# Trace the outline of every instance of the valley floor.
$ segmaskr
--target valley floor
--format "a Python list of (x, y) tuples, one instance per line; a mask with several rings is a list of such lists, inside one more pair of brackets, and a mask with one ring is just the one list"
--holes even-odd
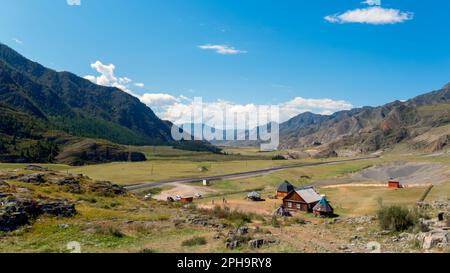
[[(379, 228), (378, 222), (374, 217), (381, 201), (385, 204), (396, 204), (413, 207), (422, 199), (430, 184), (435, 185), (424, 200), (429, 203), (443, 202), (448, 204), (450, 196), (450, 153), (427, 155), (391, 152), (373, 159), (322, 166), (315, 166), (285, 170), (258, 177), (213, 182), (208, 188), (199, 184), (174, 184), (142, 190), (130, 195), (113, 197), (101, 197), (88, 193), (79, 194), (67, 193), (54, 186), (37, 186), (14, 181), (7, 181), (15, 187), (26, 189), (36, 194), (54, 198), (65, 198), (74, 202), (78, 213), (74, 218), (63, 218), (42, 216), (32, 223), (14, 231), (0, 233), (0, 252), (68, 252), (67, 243), (74, 241), (79, 242), (84, 252), (368, 252), (367, 243), (375, 241), (382, 245), (382, 252), (424, 252), (416, 239), (403, 239), (406, 235), (385, 232)], [(303, 160), (275, 161), (268, 159), (273, 155), (265, 155), (249, 149), (235, 149), (234, 152), (240, 151), (245, 160), (236, 155), (229, 161), (216, 156), (191, 154), (178, 154), (171, 150), (142, 163), (117, 163), (73, 168), (62, 165), (45, 165), (50, 169), (65, 175), (82, 174), (97, 180), (108, 180), (124, 185), (182, 177), (201, 177), (245, 171), (301, 162), (313, 162), (313, 159)], [(316, 218), (306, 213), (296, 213), (294, 217), (273, 219), (272, 212), (281, 205), (281, 199), (270, 199), (279, 184), (286, 179), (296, 186), (314, 185), (319, 193), (326, 195), (340, 218), (333, 219)], [(232, 249), (227, 248), (226, 241), (230, 233), (243, 226), (248, 227), (247, 240), (264, 239), (267, 243), (261, 248), (253, 248), (244, 244)], [(194, 204), (186, 206), (166, 202), (167, 197), (194, 195), (200, 193), (204, 198), (195, 200)], [(397, 174), (408, 188), (394, 190), (381, 186), (391, 173)], [(15, 164), (0, 164), (0, 172), (12, 172), (21, 173), (25, 165)], [(266, 200), (262, 202), (248, 202), (245, 198), (249, 191), (259, 191)], [(429, 209), (428, 213), (434, 218), (440, 209)], [(198, 237), (203, 238), (205, 242), (191, 240)], [(153, 194), (150, 200), (143, 197), (149, 193)], [(449, 249), (435, 249), (432, 251), (449, 251)]]

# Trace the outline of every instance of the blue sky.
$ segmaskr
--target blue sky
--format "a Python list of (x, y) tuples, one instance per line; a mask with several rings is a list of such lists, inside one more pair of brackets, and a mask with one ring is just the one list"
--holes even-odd
[(186, 106), (191, 98), (198, 96), (210, 104), (227, 103), (244, 107), (250, 104), (280, 104), (286, 107), (286, 118), (307, 110), (321, 113), (328, 113), (357, 106), (382, 104), (398, 99), (405, 99), (439, 88), (450, 81), (450, 23), (448, 16), (450, 1), (442, 0), (417, 1), (407, 0), (384, 0), (378, 5), (377, 1), (349, 0), (287, 0), (283, 1), (237, 0), (150, 0), (146, 1), (138, 0), (0, 0), (0, 41), (9, 45), (24, 55), (56, 70), (67, 70), (101, 84), (117, 86), (139, 97), (166, 119), (171, 117), (169, 112)]

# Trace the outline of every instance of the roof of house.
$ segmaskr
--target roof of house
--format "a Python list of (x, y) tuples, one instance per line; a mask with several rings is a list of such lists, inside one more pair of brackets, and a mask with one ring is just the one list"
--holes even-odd
[(279, 186), (277, 191), (280, 192), (286, 192), (288, 193), (294, 190), (295, 190), (295, 188), (292, 184), (287, 181), (285, 181)]
[(304, 188), (299, 188), (295, 189), (295, 190), (306, 203), (312, 203), (319, 202), (322, 198), (315, 190), (313, 187), (302, 187)]
[(326, 197), (322, 197), (322, 198), (319, 203), (316, 204), (313, 209), (315, 211), (327, 213), (332, 213), (334, 211), (333, 209), (327, 200)]

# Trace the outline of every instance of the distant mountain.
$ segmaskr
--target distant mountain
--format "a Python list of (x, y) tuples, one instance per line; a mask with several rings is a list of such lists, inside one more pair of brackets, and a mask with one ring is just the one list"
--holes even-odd
[[(117, 88), (100, 86), (68, 72), (57, 72), (27, 59), (5, 45), (0, 43), (0, 154), (4, 160), (15, 158), (19, 160), (37, 160), (38, 156), (42, 160), (55, 158), (57, 153), (54, 146), (55, 141), (45, 135), (52, 135), (56, 131), (64, 132), (69, 135), (82, 138), (103, 139), (115, 143), (129, 145), (171, 145), (189, 149), (193, 148), (203, 150), (216, 150), (206, 143), (190, 143), (186, 145), (174, 141), (171, 136), (171, 123), (159, 119), (152, 110), (136, 98)], [(38, 142), (44, 147), (40, 152), (32, 151)], [(31, 156), (25, 153), (43, 154)]]
[[(302, 148), (316, 146), (325, 149), (348, 149), (363, 153), (376, 151), (381, 149), (390, 148), (399, 143), (406, 142), (417, 147), (427, 148), (433, 150), (432, 147), (441, 148), (450, 144), (450, 104), (450, 83), (440, 90), (425, 94), (405, 102), (396, 101), (379, 107), (367, 107), (338, 112), (329, 116), (325, 116), (308, 113), (303, 113), (280, 125), (281, 148)], [(435, 136), (428, 138), (433, 141), (418, 141), (423, 134), (437, 128)]]

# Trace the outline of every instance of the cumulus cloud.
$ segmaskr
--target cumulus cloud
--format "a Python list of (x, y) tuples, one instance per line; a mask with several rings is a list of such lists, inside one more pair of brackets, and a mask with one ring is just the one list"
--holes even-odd
[(115, 70), (116, 68), (114, 64), (110, 64), (108, 65), (104, 64), (100, 61), (96, 61), (96, 62), (91, 64), (91, 68), (97, 71), (100, 75), (98, 76), (88, 75), (84, 77), (86, 79), (98, 85), (114, 87), (118, 88), (130, 94), (135, 95), (128, 85), (133, 81), (127, 77), (115, 77)]
[(145, 84), (143, 83), (136, 83), (134, 84), (136, 87), (143, 88), (145, 87)]
[(80, 6), (81, 4), (81, 0), (66, 0), (67, 4), (71, 6)]
[[(169, 120), (179, 125), (191, 123), (191, 113), (194, 106), (195, 100), (181, 96), (177, 97), (167, 94), (147, 94), (141, 97), (141, 100), (154, 110), (158, 116), (164, 119)], [(352, 109), (353, 105), (347, 101), (327, 99), (310, 99), (298, 97), (275, 106), (279, 107), (280, 111), (279, 121), (284, 122), (297, 115), (306, 112), (311, 112), (324, 115), (329, 115), (338, 111)], [(233, 120), (235, 116), (228, 116), (235, 113), (239, 117), (243, 117), (249, 113), (257, 113), (261, 105), (251, 103), (247, 104), (241, 104), (223, 100), (215, 100), (217, 101), (203, 102), (203, 123), (219, 129), (223, 129), (223, 120)], [(238, 122), (238, 127), (243, 130), (247, 125)], [(258, 124), (250, 122), (247, 126), (250, 128), (257, 126)], [(227, 114), (224, 117), (224, 108)]]
[(151, 107), (163, 107), (168, 105), (172, 105), (180, 101), (182, 99), (171, 95), (162, 93), (146, 93), (140, 97), (141, 101), (147, 105)]
[[(165, 120), (170, 120), (176, 124), (180, 125), (192, 122), (190, 114), (196, 102), (195, 98), (191, 98), (181, 95), (176, 96), (168, 93), (158, 92), (146, 93), (142, 95), (138, 95), (131, 90), (131, 86), (145, 86), (139, 83), (135, 83), (128, 77), (119, 77), (115, 75), (116, 66), (113, 64), (104, 64), (100, 61), (91, 64), (91, 68), (98, 72), (98, 76), (89, 75), (84, 78), (102, 86), (116, 87), (136, 97), (153, 110), (161, 118)], [(284, 122), (297, 115), (307, 111), (320, 114), (327, 115), (343, 110), (347, 110), (353, 108), (352, 104), (344, 100), (318, 99), (298, 97), (275, 106), (279, 107), (280, 111), (279, 121)], [(219, 129), (223, 129), (223, 120), (234, 120), (234, 114), (241, 118), (245, 116), (249, 113), (257, 113), (261, 106), (253, 103), (241, 104), (223, 100), (215, 100), (217, 101), (203, 102), (203, 123)], [(247, 126), (251, 129), (259, 124), (250, 122)], [(247, 124), (238, 122), (239, 128), (245, 128)], [(224, 117), (224, 108), (227, 114)]]
[(366, 8), (350, 10), (343, 13), (326, 16), (325, 20), (332, 23), (363, 23), (376, 25), (391, 24), (402, 23), (409, 20), (413, 20), (414, 14), (410, 12), (404, 12), (397, 9), (389, 9), (376, 6)]
[(204, 45), (200, 45), (199, 48), (205, 50), (212, 50), (219, 54), (224, 55), (231, 55), (242, 54), (247, 53), (247, 51), (239, 50), (233, 47), (225, 45), (218, 45), (206, 44)]

